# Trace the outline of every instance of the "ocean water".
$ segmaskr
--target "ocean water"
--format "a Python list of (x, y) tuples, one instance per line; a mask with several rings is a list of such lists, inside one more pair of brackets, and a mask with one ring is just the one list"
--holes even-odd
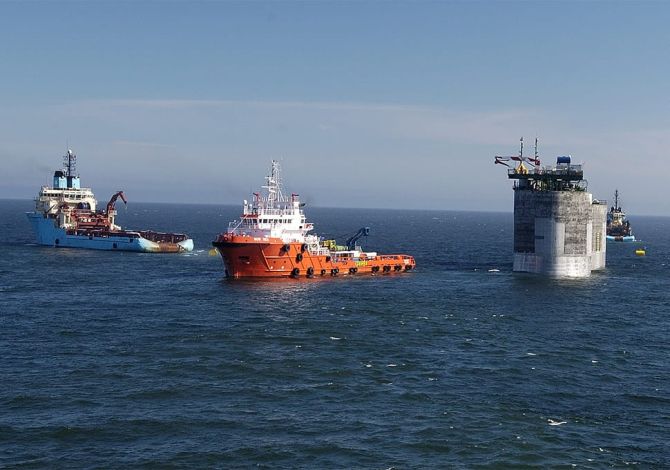
[[(24, 213), (31, 209), (31, 201), (0, 201), (0, 468), (137, 468), (484, 468), (670, 468), (670, 410), (669, 321), (670, 218), (630, 217), (641, 244), (608, 244), (608, 269), (585, 280), (551, 280), (511, 273), (512, 214), (306, 208), (320, 235), (346, 235), (365, 225), (373, 230), (363, 246), (374, 251), (414, 254), (418, 270), (395, 276), (253, 282), (225, 280), (220, 258), (208, 255), (211, 240), (237, 215), (238, 207), (132, 203), (118, 218), (125, 227), (185, 231), (193, 236), (197, 251), (182, 255), (116, 253), (36, 247)], [(636, 257), (633, 250), (646, 245), (647, 257)]]

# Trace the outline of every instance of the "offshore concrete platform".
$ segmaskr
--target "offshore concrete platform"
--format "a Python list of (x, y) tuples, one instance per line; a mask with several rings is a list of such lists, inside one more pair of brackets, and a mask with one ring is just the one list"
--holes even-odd
[(514, 252), (513, 271), (542, 274), (554, 277), (589, 277), (592, 271), (604, 269), (606, 262), (606, 230), (607, 202), (595, 200), (587, 190), (587, 182), (583, 177), (582, 165), (572, 164), (570, 156), (557, 157), (556, 166), (541, 166), (537, 150), (537, 138), (535, 142), (535, 154), (532, 158), (523, 156), (523, 137), (519, 156), (495, 156), (495, 163), (508, 166), (508, 178), (514, 180)]

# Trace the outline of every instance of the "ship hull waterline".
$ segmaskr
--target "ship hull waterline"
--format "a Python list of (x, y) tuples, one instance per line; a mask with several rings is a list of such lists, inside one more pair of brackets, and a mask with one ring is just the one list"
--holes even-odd
[(235, 279), (248, 278), (310, 278), (331, 276), (377, 274), (388, 274), (408, 272), (415, 268), (415, 262), (412, 257), (405, 255), (379, 255), (369, 258), (343, 258), (333, 255), (313, 254), (303, 249), (303, 245), (299, 243), (292, 243), (286, 244), (274, 242), (238, 242), (216, 241), (212, 243), (222, 257), (225, 267), (227, 277)]
[(607, 235), (606, 238), (608, 241), (625, 242), (635, 242), (636, 240), (635, 236), (632, 235), (628, 236), (617, 236)]
[(110, 232), (104, 236), (98, 236), (93, 234), (87, 235), (69, 233), (63, 228), (57, 227), (52, 219), (44, 218), (41, 214), (33, 213), (26, 213), (36, 236), (37, 245), (66, 248), (90, 249), (108, 251), (123, 251), (153, 253), (172, 253), (189, 252), (193, 250), (193, 240), (189, 238), (176, 243), (158, 243), (137, 235), (137, 232), (124, 231)]

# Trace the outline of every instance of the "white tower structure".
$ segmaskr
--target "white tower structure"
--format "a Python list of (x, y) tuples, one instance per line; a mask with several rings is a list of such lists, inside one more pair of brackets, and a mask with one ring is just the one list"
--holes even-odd
[[(558, 156), (556, 166), (541, 166), (537, 151), (537, 139), (534, 158), (523, 157), (523, 139), (519, 156), (511, 157), (496, 157), (495, 163), (508, 166), (508, 177), (514, 180), (514, 271), (543, 274), (555, 277), (587, 277), (595, 270), (604, 269), (606, 261), (606, 226), (607, 202), (595, 200), (587, 190), (587, 182), (583, 178), (582, 165), (572, 164), (570, 156)], [(512, 166), (505, 162), (511, 161), (518, 162)]]

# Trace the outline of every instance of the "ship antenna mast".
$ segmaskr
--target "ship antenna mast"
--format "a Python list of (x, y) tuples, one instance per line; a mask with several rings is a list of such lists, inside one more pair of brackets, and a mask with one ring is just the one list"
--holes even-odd
[(276, 197), (279, 202), (283, 201), (282, 185), (281, 168), (278, 160), (274, 162), (273, 169), (276, 186)]
[(262, 187), (268, 190), (268, 196), (267, 200), (268, 204), (268, 208), (274, 208), (275, 203), (283, 201), (280, 165), (277, 160), (273, 160), (272, 163), (271, 175), (266, 177), (266, 185)]
[(618, 189), (615, 189), (615, 209), (619, 210), (618, 199)]
[(68, 149), (66, 154), (63, 158), (63, 166), (67, 177), (74, 177), (76, 170), (76, 156), (71, 149)]
[(520, 152), (519, 157), (523, 158), (523, 137), (521, 137), (520, 140)]

